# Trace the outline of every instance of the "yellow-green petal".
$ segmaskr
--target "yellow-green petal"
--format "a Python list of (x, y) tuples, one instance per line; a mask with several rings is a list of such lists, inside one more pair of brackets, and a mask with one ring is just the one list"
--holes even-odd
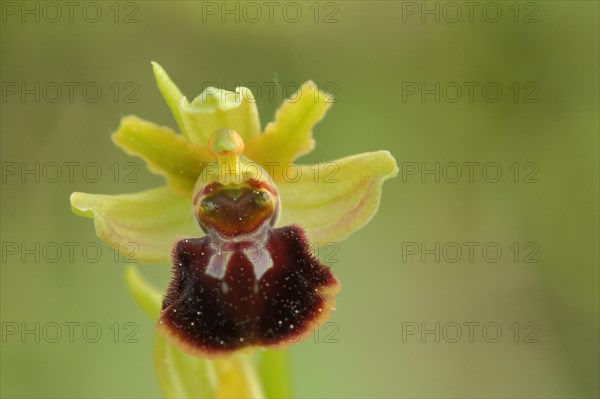
[(317, 89), (316, 84), (309, 80), (301, 86), (297, 93), (290, 98), (285, 100), (283, 104), (276, 113), (275, 121), (267, 125), (264, 133), (254, 140), (247, 143), (245, 155), (256, 162), (263, 165), (267, 162), (277, 162), (284, 165), (311, 151), (315, 145), (312, 133), (314, 126), (322, 119), (332, 103), (332, 96)]
[(250, 141), (260, 134), (260, 124), (256, 101), (251, 91), (244, 87), (237, 87), (233, 92), (208, 86), (204, 91), (189, 104), (181, 106), (181, 113), (185, 129), (191, 141), (201, 146), (206, 146), (210, 137), (216, 129), (227, 128), (235, 130), (242, 138), (246, 142)]
[(112, 136), (112, 141), (130, 155), (142, 158), (146, 163), (149, 170), (154, 173), (165, 177), (170, 188), (177, 193), (189, 199), (192, 195), (194, 186), (204, 166), (214, 161), (213, 157), (209, 155), (206, 149), (199, 147), (167, 127), (157, 125), (134, 116), (128, 116), (123, 118), (118, 130)]
[(172, 247), (178, 239), (185, 237), (199, 237), (203, 235), (191, 212), (191, 199), (176, 195), (166, 187), (162, 187), (133, 194), (114, 195), (89, 194), (77, 192), (73, 193), (70, 199), (73, 212), (81, 216), (93, 218), (97, 235), (109, 245), (119, 251), (129, 260), (136, 260), (147, 263), (169, 264)]
[(388, 151), (379, 151), (351, 156), (334, 161), (310, 166), (299, 165), (301, 173), (297, 179), (279, 182), (278, 187), (282, 203), (282, 215), (278, 225), (284, 225), (294, 223), (300, 225), (306, 229), (312, 241), (325, 244), (343, 240), (368, 223), (378, 210), (383, 182), (397, 175), (398, 169), (395, 160)]
[(182, 132), (187, 135), (185, 130), (181, 113), (181, 106), (188, 106), (188, 101), (175, 84), (171, 80), (163, 68), (157, 62), (151, 62), (157, 85), (161, 93), (172, 113)]

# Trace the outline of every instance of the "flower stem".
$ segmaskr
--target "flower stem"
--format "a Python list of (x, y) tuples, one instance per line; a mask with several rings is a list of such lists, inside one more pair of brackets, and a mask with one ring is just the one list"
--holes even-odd
[(237, 353), (226, 359), (217, 359), (213, 361), (218, 381), (217, 389), (215, 395), (216, 399), (220, 399), (237, 398), (235, 399), (248, 398), (259, 399), (265, 397), (255, 365), (250, 354), (244, 353)]

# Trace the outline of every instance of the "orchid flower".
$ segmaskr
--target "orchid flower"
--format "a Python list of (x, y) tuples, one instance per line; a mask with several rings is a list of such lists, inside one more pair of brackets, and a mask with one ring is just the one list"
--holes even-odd
[[(115, 144), (130, 155), (142, 158), (150, 171), (165, 178), (166, 186), (131, 194), (112, 195), (72, 193), (70, 203), (75, 214), (93, 218), (97, 235), (107, 243), (142, 263), (172, 264), (173, 278), (166, 294), (161, 294), (143, 280), (136, 267), (128, 266), (126, 278), (132, 294), (145, 310), (158, 321), (158, 333), (155, 345), (155, 364), (163, 392), (170, 397), (240, 397), (281, 396), (285, 389), (277, 391), (264, 377), (262, 384), (250, 356), (253, 348), (285, 348), (306, 337), (312, 323), (326, 319), (333, 308), (340, 284), (329, 269), (310, 253), (310, 243), (322, 245), (343, 240), (368, 223), (378, 210), (383, 182), (398, 173), (396, 162), (388, 151), (364, 153), (317, 165), (296, 164), (295, 160), (314, 149), (313, 129), (332, 105), (332, 97), (318, 89), (313, 82), (307, 82), (277, 110), (274, 120), (261, 131), (256, 102), (250, 90), (240, 86), (233, 92), (209, 87), (190, 103), (157, 63), (152, 63), (157, 84), (178, 125), (180, 133), (133, 116), (124, 117), (112, 138)], [(281, 357), (264, 355), (263, 369), (273, 362), (283, 362)]]

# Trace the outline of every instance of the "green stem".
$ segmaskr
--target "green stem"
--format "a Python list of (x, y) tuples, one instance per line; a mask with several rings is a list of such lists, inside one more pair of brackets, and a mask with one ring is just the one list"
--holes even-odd
[(237, 353), (228, 358), (214, 360), (213, 362), (217, 376), (217, 389), (214, 398), (221, 399), (237, 398), (235, 399), (248, 398), (259, 399), (265, 397), (255, 365), (250, 354), (244, 353)]

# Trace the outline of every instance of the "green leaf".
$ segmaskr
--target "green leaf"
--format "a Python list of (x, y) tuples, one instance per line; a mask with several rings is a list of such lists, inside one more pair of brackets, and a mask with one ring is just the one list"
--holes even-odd
[(189, 355), (180, 351), (161, 334), (157, 332), (154, 345), (154, 364), (159, 384), (165, 398), (214, 398), (217, 387), (217, 376), (212, 362), (202, 358)]
[(181, 106), (185, 106), (189, 105), (188, 100), (186, 99), (178, 88), (171, 80), (163, 68), (157, 62), (151, 62), (157, 85), (172, 113), (181, 131), (186, 135), (188, 135), (185, 129), (181, 112)]
[(266, 162), (277, 162), (284, 165), (311, 151), (315, 145), (312, 133), (314, 126), (322, 119), (332, 103), (332, 96), (318, 90), (314, 82), (308, 81), (301, 86), (298, 92), (284, 102), (277, 112), (275, 121), (267, 125), (264, 133), (254, 140), (247, 143), (245, 156), (262, 165)]
[(310, 166), (301, 166), (297, 181), (282, 181), (278, 183), (282, 206), (282, 216), (278, 225), (298, 224), (306, 229), (312, 241), (325, 245), (343, 240), (368, 223), (378, 210), (383, 182), (397, 175), (398, 169), (395, 160), (388, 151), (379, 151), (351, 156), (334, 161)]
[(267, 398), (292, 398), (292, 392), (290, 366), (288, 350), (266, 350), (260, 353), (259, 366), (258, 365), (259, 372), (265, 393)]
[(177, 193), (188, 198), (191, 198), (195, 184), (202, 170), (203, 166), (214, 161), (213, 157), (209, 155), (206, 149), (195, 145), (169, 128), (157, 125), (140, 119), (134, 116), (128, 116), (123, 118), (118, 130), (112, 136), (112, 141), (130, 155), (139, 157), (145, 160), (148, 168), (152, 172), (165, 177), (170, 188)]
[(169, 264), (172, 247), (179, 238), (198, 237), (203, 235), (191, 212), (191, 200), (174, 194), (166, 186), (133, 194), (112, 195), (89, 194), (77, 192), (73, 193), (70, 198), (72, 210), (75, 214), (86, 217), (93, 218), (97, 235), (109, 245), (119, 251), (126, 257), (126, 261), (138, 261), (148, 263)]
[(205, 147), (210, 137), (215, 130), (222, 128), (234, 129), (246, 143), (260, 134), (260, 122), (255, 98), (250, 90), (244, 87), (237, 87), (235, 92), (228, 91), (208, 86), (200, 95), (193, 100), (191, 104), (181, 106), (181, 112), (183, 121), (190, 140), (199, 145)]
[(135, 265), (130, 264), (126, 266), (125, 277), (126, 283), (130, 292), (135, 300), (145, 313), (149, 315), (154, 320), (158, 320), (162, 304), (162, 298), (163, 296), (159, 290), (154, 287), (144, 279)]

